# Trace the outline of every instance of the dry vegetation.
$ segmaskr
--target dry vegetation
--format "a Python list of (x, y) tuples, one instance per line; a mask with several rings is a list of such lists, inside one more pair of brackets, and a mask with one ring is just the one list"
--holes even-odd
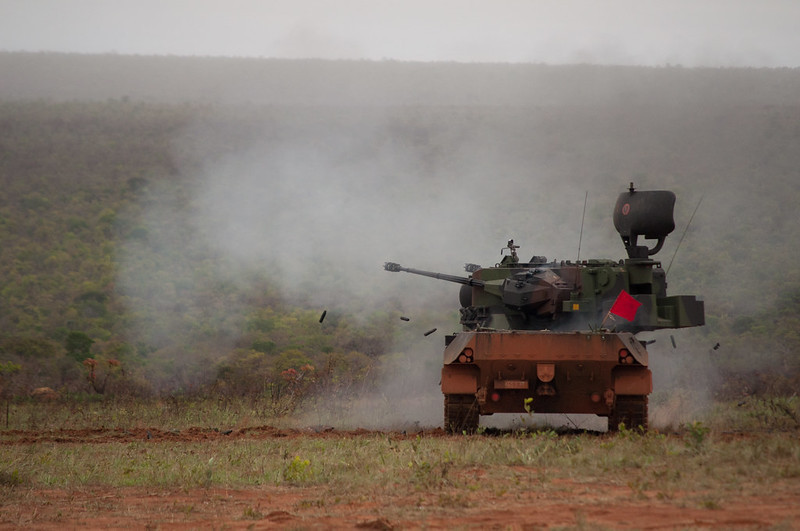
[[(13, 413), (38, 429), (4, 430), (0, 436), (3, 451), (0, 460), (0, 522), (4, 525), (47, 526), (53, 524), (130, 525), (137, 520), (151, 526), (237, 525), (350, 526), (367, 521), (384, 525), (444, 527), (506, 525), (645, 527), (651, 525), (702, 527), (790, 527), (800, 513), (800, 441), (797, 423), (790, 429), (769, 403), (752, 404), (744, 414), (736, 405), (719, 410), (709, 426), (698, 421), (669, 434), (642, 434), (625, 429), (617, 434), (568, 433), (530, 428), (514, 432), (490, 430), (475, 436), (445, 436), (441, 430), (374, 432), (292, 427), (289, 419), (278, 420), (283, 428), (257, 424), (264, 419), (250, 419), (244, 404), (201, 403), (135, 403), (107, 405), (49, 404)], [(541, 508), (539, 516), (524, 509), (533, 503)], [(797, 399), (784, 404), (797, 413)], [(742, 503), (758, 512), (747, 516)]]

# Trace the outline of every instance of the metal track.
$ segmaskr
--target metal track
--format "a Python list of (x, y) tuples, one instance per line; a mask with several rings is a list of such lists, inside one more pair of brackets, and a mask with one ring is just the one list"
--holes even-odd
[(624, 424), (627, 429), (640, 429), (647, 432), (648, 426), (648, 396), (617, 396), (614, 410), (608, 420), (608, 431), (618, 431), (620, 424)]
[(479, 421), (479, 413), (476, 396), (467, 394), (448, 394), (444, 396), (444, 419), (445, 429), (447, 433), (456, 434), (466, 433), (470, 434), (476, 432)]

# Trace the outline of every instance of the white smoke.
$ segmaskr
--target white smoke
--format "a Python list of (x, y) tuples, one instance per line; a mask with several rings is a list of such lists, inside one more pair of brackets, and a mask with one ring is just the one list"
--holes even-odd
[[(216, 108), (203, 115), (175, 141), (175, 152), (185, 191), (152, 191), (140, 216), (159, 248), (149, 269), (124, 272), (120, 285), (131, 287), (128, 293), (157, 307), (170, 305), (172, 293), (189, 297), (202, 292), (208, 280), (248, 284), (253, 272), (267, 272), (286, 298), (304, 306), (367, 315), (376, 310), (405, 312), (414, 317), (415, 336), (402, 338), (393, 349), (396, 356), (379, 387), (387, 394), (377, 400), (390, 406), (410, 397), (432, 396), (419, 418), (441, 418), (441, 397), (435, 398), (442, 333), (458, 330), (455, 313), (445, 323), (418, 321), (416, 316), (456, 312), (458, 285), (382, 270), (384, 261), (395, 261), (407, 266), (462, 275), (465, 261), (493, 266), (508, 238), (522, 245), (521, 256), (544, 255), (551, 259), (576, 259), (580, 242), (581, 258), (620, 258), (625, 254), (610, 219), (615, 198), (632, 180), (639, 189), (671, 189), (677, 192), (676, 230), (658, 256), (666, 267), (676, 258), (670, 274), (670, 294), (705, 295), (708, 312), (748, 310), (756, 293), (769, 293), (756, 273), (760, 265), (755, 256), (736, 261), (737, 253), (750, 253), (730, 223), (740, 223), (750, 242), (762, 249), (795, 239), (797, 213), (779, 200), (794, 186), (792, 173), (777, 171), (795, 166), (792, 152), (777, 151), (781, 157), (766, 157), (750, 146), (751, 137), (742, 132), (766, 127), (747, 113), (715, 109), (704, 115), (694, 106), (619, 106), (606, 104), (584, 109), (564, 103), (556, 108), (518, 107), (290, 107)], [(704, 374), (708, 364), (698, 364), (704, 348), (663, 352), (663, 336), (651, 352), (657, 391), (671, 389), (669, 382), (681, 382), (681, 389), (697, 387), (682, 377)], [(160, 289), (137, 291), (136, 279), (162, 281)], [(704, 202), (679, 249), (683, 232), (700, 196)], [(217, 261), (212, 275), (193, 259), (208, 255)], [(160, 337), (169, 337), (169, 323), (153, 320)], [(753, 167), (763, 167), (763, 178), (748, 178)], [(420, 333), (435, 326), (439, 332), (423, 341)], [(401, 424), (412, 408), (398, 407)], [(785, 255), (795, 258), (798, 248), (786, 247)], [(372, 414), (374, 402), (366, 402), (365, 413)], [(748, 186), (730, 187), (727, 178)], [(586, 219), (581, 220), (587, 190)], [(236, 322), (225, 324), (234, 335)], [(707, 401), (691, 397), (692, 405)]]

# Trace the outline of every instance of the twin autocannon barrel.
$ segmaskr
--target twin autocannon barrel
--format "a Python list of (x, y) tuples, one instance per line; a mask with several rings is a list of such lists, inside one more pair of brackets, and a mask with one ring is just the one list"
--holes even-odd
[(465, 285), (483, 287), (485, 286), (485, 282), (477, 279), (427, 271), (404, 267), (399, 264), (391, 262), (386, 262), (384, 265), (384, 270), (392, 272), (405, 272), (447, 281)]
[(502, 278), (489, 281), (468, 277), (464, 277), (403, 267), (398, 263), (388, 262), (384, 266), (385, 270), (393, 272), (405, 272), (460, 284), (464, 286), (480, 288), (478, 295), (481, 302), (475, 302), (473, 290), (463, 287), (459, 297), (462, 307), (478, 306), (491, 306), (501, 303), (511, 310), (531, 315), (550, 316), (560, 312), (561, 303), (568, 298), (575, 285), (564, 283), (560, 276), (548, 268), (521, 269), (514, 268), (502, 269), (508, 273)]

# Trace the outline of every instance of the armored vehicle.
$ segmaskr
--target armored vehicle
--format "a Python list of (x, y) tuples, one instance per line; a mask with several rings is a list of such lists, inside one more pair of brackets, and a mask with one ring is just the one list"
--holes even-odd
[[(612, 219), (629, 257), (617, 261), (602, 259), (575, 261), (551, 261), (536, 255), (526, 262), (520, 261), (513, 239), (501, 250), (502, 260), (491, 268), (466, 264), (467, 276), (457, 276), (409, 268), (387, 261), (386, 271), (411, 273), (460, 284), (461, 332), (446, 336), (441, 382), (444, 399), (444, 427), (449, 433), (475, 432), (480, 416), (498, 413), (585, 413), (607, 417), (609, 430), (617, 430), (620, 425), (647, 430), (648, 398), (653, 386), (645, 342), (635, 336), (642, 331), (704, 325), (704, 303), (691, 295), (667, 295), (667, 280), (660, 262), (653, 258), (674, 228), (675, 195), (669, 191), (637, 191), (631, 182), (630, 188), (618, 197)], [(656, 241), (652, 246), (640, 245), (639, 238)]]

